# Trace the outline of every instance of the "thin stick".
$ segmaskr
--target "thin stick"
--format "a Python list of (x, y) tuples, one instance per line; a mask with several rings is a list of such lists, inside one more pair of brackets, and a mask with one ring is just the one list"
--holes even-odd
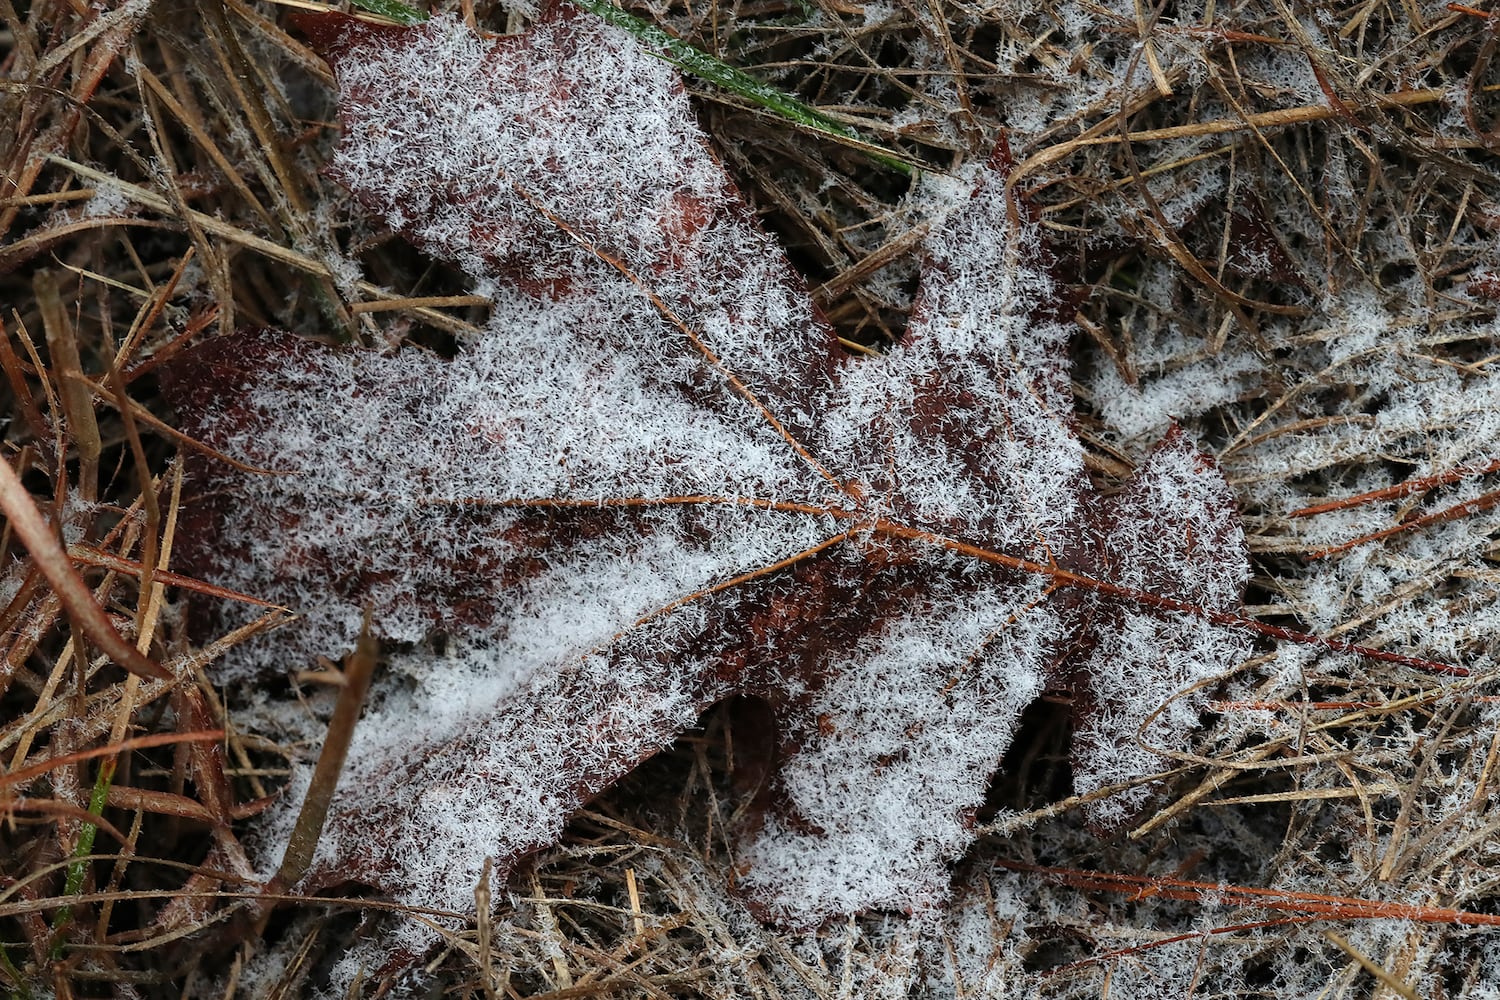
[(1314, 550), (1308, 554), (1311, 559), (1319, 559), (1343, 552), (1366, 543), (1381, 540), (1394, 535), (1436, 524), (1457, 520), (1493, 507), (1500, 504), (1500, 491), (1483, 494), (1473, 499), (1393, 525), (1384, 529), (1361, 536), (1339, 544)]
[(266, 886), (266, 891), (273, 894), (281, 893), (299, 881), (310, 866), (354, 732), (378, 656), (378, 645), (370, 633), (368, 613), (355, 650), (345, 662), (344, 681), (313, 776), (311, 784), (298, 816), (280, 867)]
[(995, 866), (1014, 871), (1032, 873), (1079, 889), (1134, 893), (1137, 897), (1154, 896), (1196, 902), (1208, 897), (1225, 906), (1262, 907), (1267, 909), (1329, 919), (1397, 919), (1415, 922), (1500, 927), (1500, 914), (1490, 914), (1439, 907), (1309, 893), (1191, 881), (1168, 877), (1139, 876), (1035, 865), (998, 859)]
[(1463, 465), (1439, 474), (1408, 480), (1392, 486), (1333, 501), (1294, 510), (1285, 516), (1291, 518), (1300, 518), (1383, 500), (1400, 498), (1470, 477), (1500, 471), (1500, 457), (1484, 465)]
[[(210, 596), (262, 607), (287, 611), (285, 607), (256, 597), (173, 572), (157, 569), (152, 575), (153, 583), (165, 586), (172, 586)], [(68, 548), (68, 554), (73, 561), (110, 570), (127, 576), (140, 577), (144, 574), (140, 562), (84, 545), (75, 545)]]
[(1208, 609), (1178, 599), (1112, 583), (1022, 558), (994, 552), (953, 539), (879, 519), (872, 526), (872, 533), (923, 542), (994, 564), (1051, 578), (1060, 586), (1097, 593), (1158, 610), (1187, 614), (1214, 623), (1280, 640), (1358, 655), (1369, 659), (1400, 664), (1427, 672), (1465, 677), (1471, 674), (1465, 667), (1383, 650), (1264, 623), (1244, 615)]

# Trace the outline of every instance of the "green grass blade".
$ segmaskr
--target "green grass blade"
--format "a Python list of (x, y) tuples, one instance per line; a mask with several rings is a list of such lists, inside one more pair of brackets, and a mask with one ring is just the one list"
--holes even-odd
[(396, 0), (352, 0), (352, 4), (355, 8), (384, 17), (403, 25), (410, 25), (426, 21), (430, 16)]
[(799, 125), (855, 145), (877, 162), (910, 175), (914, 168), (897, 152), (871, 143), (854, 128), (831, 118), (799, 100), (677, 38), (659, 27), (614, 6), (606, 0), (572, 0), (577, 6), (630, 33), (680, 69), (722, 88)]
[[(68, 866), (65, 882), (64, 895), (73, 896), (81, 892), (87, 868), (86, 860), (92, 853), (98, 827), (91, 823), (84, 823), (80, 829), (74, 853), (74, 859)], [(90, 814), (97, 816), (101, 815), (106, 804), (114, 770), (112, 764), (100, 768), (87, 808)]]
[[(94, 823), (84, 823), (79, 831), (72, 859), (67, 865), (63, 897), (72, 897), (81, 893), (87, 871), (87, 858), (92, 854), (98, 828)], [(90, 814), (97, 816), (101, 815), (105, 807), (115, 768), (112, 761), (100, 767), (87, 809)], [(53, 931), (59, 935), (53, 947), (53, 959), (60, 958), (62, 954), (63, 940), (60, 933), (71, 920), (71, 905), (64, 905), (57, 912), (52, 922)]]

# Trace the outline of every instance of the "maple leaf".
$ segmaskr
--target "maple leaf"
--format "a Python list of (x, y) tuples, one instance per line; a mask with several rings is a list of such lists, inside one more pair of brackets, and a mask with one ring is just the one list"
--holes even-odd
[[(732, 694), (769, 703), (778, 753), (763, 808), (738, 840), (740, 891), (767, 917), (798, 926), (873, 907), (912, 911), (938, 905), (1023, 709), (1051, 685), (1076, 697), (1075, 784), (1083, 792), (1159, 771), (1151, 745), (1183, 744), (1198, 721), (1199, 702), (1176, 693), (1228, 670), (1248, 653), (1248, 635), (1228, 628), (1249, 568), (1231, 493), (1212, 462), (1174, 432), (1147, 457), (1119, 495), (1105, 499), (1091, 486), (1073, 425), (1067, 339), (1041, 238), (993, 167), (975, 173), (934, 228), (909, 335), (883, 358), (847, 359), (777, 246), (759, 230), (706, 143), (675, 73), (613, 28), (558, 15), (520, 36), (483, 40), (450, 18), (392, 30), (333, 16), (303, 20), (338, 70), (343, 138), (330, 169), (369, 210), (427, 251), (462, 265), (494, 303), (492, 322), (449, 361), (410, 347), (390, 356), (264, 332), (207, 342), (176, 366), (168, 387), (190, 432), (244, 461), (291, 474), (253, 477), (219, 465), (200, 470), (195, 571), (301, 609), (304, 623), (240, 662), (241, 675), (352, 647), (368, 607), (378, 636), (413, 645), (362, 724), (310, 883), (367, 882), (409, 903), (464, 911), (487, 855), (504, 874), (524, 854), (552, 843), (571, 814)], [(1093, 822), (1116, 825), (1146, 801), (1142, 790), (1091, 803)], [(438, 632), (450, 639), (442, 653), (422, 645)]]

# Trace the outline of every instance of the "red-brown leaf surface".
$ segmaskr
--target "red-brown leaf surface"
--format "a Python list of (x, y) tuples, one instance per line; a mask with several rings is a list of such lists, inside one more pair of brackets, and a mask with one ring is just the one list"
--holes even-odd
[[(567, 817), (730, 695), (751, 695), (771, 705), (778, 753), (765, 808), (739, 837), (740, 888), (767, 917), (799, 926), (873, 907), (906, 910), (937, 906), (1023, 709), (1050, 686), (1076, 695), (1075, 783), (1083, 791), (1163, 770), (1150, 745), (1185, 743), (1201, 703), (1175, 694), (1235, 665), (1249, 639), (1190, 610), (1234, 611), (1249, 567), (1231, 495), (1212, 462), (1175, 432), (1147, 457), (1121, 493), (1106, 500), (1091, 486), (1073, 428), (1067, 342), (1038, 234), (990, 168), (954, 186), (928, 246), (929, 260), (909, 336), (884, 358), (846, 359), (780, 251), (756, 226), (704, 141), (675, 73), (614, 30), (563, 16), (519, 36), (484, 41), (450, 19), (408, 29), (374, 29), (336, 16), (307, 23), (340, 74), (342, 143), (331, 168), (367, 208), (426, 251), (461, 265), (495, 302), (492, 322), (448, 361), (411, 348), (388, 356), (264, 332), (209, 342), (176, 367), (172, 387), (188, 430), (246, 462), (290, 473), (259, 477), (207, 466), (197, 481), (202, 530), (193, 568), (221, 584), (296, 606), (306, 619), (235, 669), (288, 669), (350, 648), (368, 606), (380, 637), (409, 644), (361, 727), (311, 882), (363, 881), (412, 903), (465, 910), (486, 855), (502, 870), (556, 838)], [(1096, 802), (1089, 819), (1106, 827), (1131, 816), (1146, 800), (1141, 790)], [(266, 832), (284, 837), (295, 803)]]

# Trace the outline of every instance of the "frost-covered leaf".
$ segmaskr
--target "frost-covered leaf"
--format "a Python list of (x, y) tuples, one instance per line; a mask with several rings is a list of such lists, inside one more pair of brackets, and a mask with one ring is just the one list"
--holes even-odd
[[(361, 726), (311, 881), (369, 883), (411, 904), (465, 910), (487, 855), (503, 870), (556, 838), (569, 815), (732, 694), (769, 703), (778, 753), (765, 804), (739, 838), (739, 889), (769, 918), (799, 926), (868, 908), (917, 909), (938, 905), (1023, 709), (1049, 686), (1076, 693), (1080, 789), (1135, 779), (1163, 768), (1148, 745), (1183, 744), (1199, 704), (1176, 693), (1237, 663), (1248, 640), (1180, 607), (1233, 611), (1247, 574), (1247, 555), (1229, 491), (1211, 461), (1171, 434), (1113, 499), (1094, 492), (1073, 427), (1067, 341), (1040, 238), (992, 168), (979, 172), (937, 224), (909, 337), (883, 358), (847, 360), (779, 249), (755, 224), (705, 142), (674, 72), (613, 28), (558, 16), (519, 36), (484, 41), (450, 18), (407, 29), (378, 29), (335, 17), (308, 22), (338, 70), (344, 138), (331, 168), (367, 208), (427, 251), (460, 264), (495, 302), (491, 323), (450, 361), (410, 348), (389, 356), (262, 333), (207, 343), (176, 369), (174, 391), (189, 431), (243, 460), (290, 474), (254, 477), (213, 466), (199, 482), (197, 572), (299, 608), (305, 621), (235, 669), (287, 668), (351, 646), (367, 606), (382, 638), (413, 644)], [(1096, 802), (1091, 820), (1109, 826), (1141, 806), (1141, 797)]]

